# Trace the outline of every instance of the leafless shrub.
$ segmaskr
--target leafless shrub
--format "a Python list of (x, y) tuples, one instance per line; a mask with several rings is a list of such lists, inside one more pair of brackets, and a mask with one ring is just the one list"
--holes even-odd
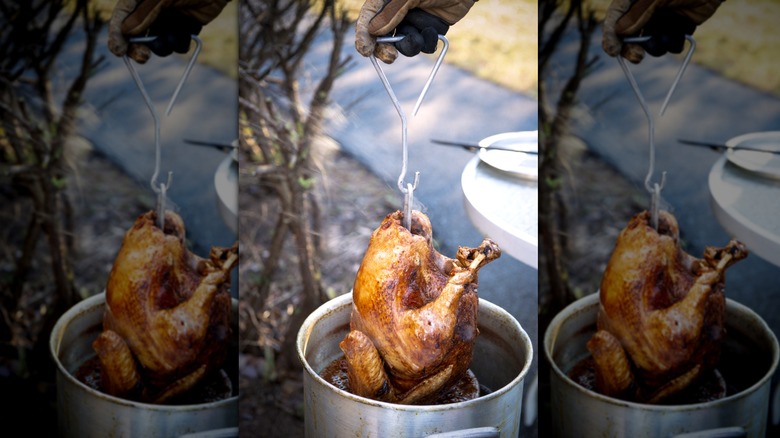
[[(0, 194), (8, 204), (16, 205), (15, 222), (22, 224), (11, 238), (10, 246), (18, 245), (17, 250), (3, 255), (3, 274), (0, 278), (1, 299), (0, 340), (17, 348), (22, 371), (29, 368), (23, 361), (29, 348), (45, 349), (48, 330), (61, 313), (78, 300), (73, 281), (73, 249), (74, 245), (72, 209), (65, 188), (69, 182), (65, 164), (66, 146), (75, 133), (77, 114), (87, 82), (101, 62), (94, 54), (98, 36), (104, 23), (88, 0), (34, 0), (19, 2), (1, 2), (0, 7)], [(38, 245), (41, 240), (45, 242), (51, 281), (47, 284), (31, 281), (32, 267), (41, 263)], [(80, 57), (77, 62), (68, 64), (69, 73), (65, 75), (60, 71), (67, 43), (74, 38), (82, 38)]]
[[(341, 48), (349, 22), (344, 12), (338, 11), (334, 0), (252, 0), (243, 2), (240, 11), (239, 93), (240, 111), (240, 185), (265, 192), (273, 199), (263, 206), (265, 216), (272, 224), (267, 231), (255, 237), (264, 249), (260, 255), (258, 280), (254, 282), (241, 281), (242, 321), (242, 339), (259, 347), (264, 347), (260, 339), (268, 330), (267, 321), (277, 309), (269, 305), (275, 282), (284, 281), (277, 273), (285, 267), (279, 265), (286, 251), (293, 251), (297, 266), (297, 281), (286, 285), (296, 291), (287, 308), (290, 317), (285, 331), (264, 339), (280, 338), (278, 363), (282, 369), (299, 367), (295, 350), (295, 336), (305, 317), (325, 299), (321, 278), (320, 209), (313, 188), (317, 183), (317, 164), (314, 158), (316, 145), (321, 137), (321, 127), (334, 82), (349, 60), (341, 56)], [(321, 32), (329, 32), (333, 45), (327, 62), (311, 93), (304, 92), (301, 85), (302, 67), (304, 58)], [(262, 349), (270, 363), (275, 359), (266, 347)], [(258, 206), (241, 206), (242, 211), (258, 210)]]
[[(540, 157), (539, 178), (540, 182), (539, 207), (542, 263), (540, 284), (547, 286), (540, 288), (540, 310), (554, 315), (573, 299), (568, 277), (566, 254), (566, 208), (559, 191), (563, 178), (562, 144), (567, 134), (572, 114), (577, 102), (576, 98), (580, 85), (597, 58), (589, 56), (588, 50), (596, 22), (592, 11), (588, 11), (581, 0), (564, 2), (560, 0), (545, 0), (540, 3), (539, 103), (540, 145)], [(546, 81), (550, 59), (555, 52), (572, 21), (579, 34), (579, 46), (574, 67), (556, 100), (550, 95)]]

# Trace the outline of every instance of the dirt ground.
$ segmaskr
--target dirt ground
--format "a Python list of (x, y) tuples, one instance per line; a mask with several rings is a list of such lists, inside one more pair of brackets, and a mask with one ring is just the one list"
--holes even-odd
[[(566, 173), (561, 195), (567, 210), (566, 220), (567, 254), (568, 268), (572, 290), (578, 297), (596, 292), (619, 233), (633, 215), (649, 207), (650, 197), (643, 187), (631, 182), (598, 156), (589, 151), (578, 139), (569, 139), (566, 143), (564, 158)], [(544, 292), (546, 285), (540, 281), (540, 290)]]

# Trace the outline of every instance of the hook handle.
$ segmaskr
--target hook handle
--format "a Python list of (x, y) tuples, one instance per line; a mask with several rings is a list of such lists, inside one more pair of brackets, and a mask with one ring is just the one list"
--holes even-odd
[[(170, 115), (171, 110), (184, 83), (187, 79), (202, 49), (202, 40), (197, 35), (193, 34), (189, 37), (195, 42), (195, 48), (181, 77), (169, 102), (165, 112), (166, 116)], [(131, 43), (137, 43), (139, 44), (148, 43), (156, 40), (157, 36), (146, 36), (144, 37), (134, 37), (127, 39)]]
[(686, 35), (685, 38), (690, 44), (689, 48), (673, 82), (666, 96), (659, 112), (659, 116), (663, 116), (666, 108), (678, 84), (692, 57), (696, 47), (696, 43), (694, 38), (690, 35)]
[(404, 213), (403, 224), (407, 229), (411, 230), (411, 225), (412, 209), (414, 202), (414, 191), (418, 183), (419, 179), (419, 172), (415, 172), (414, 183), (407, 183), (407, 190), (405, 191), (404, 202)]
[[(427, 93), (438, 71), (449, 48), (449, 42), (445, 35), (440, 34), (436, 37), (443, 43), (442, 49), (432, 69), (416, 102), (413, 111), (413, 116), (416, 116)], [(376, 38), (376, 43), (393, 43), (398, 42), (404, 39), (406, 35), (395, 35), (397, 36), (381, 37)], [(389, 83), (386, 87), (389, 87)], [(373, 54), (371, 57), (374, 58)]]
[[(690, 62), (696, 47), (696, 42), (692, 35), (685, 35), (685, 39), (689, 42), (689, 48), (671, 86), (666, 95), (662, 105), (659, 111), (659, 116), (663, 116), (671, 98), (683, 74)], [(640, 44), (649, 41), (653, 36), (639, 36), (637, 37), (628, 37), (623, 39), (623, 43), (633, 43)]]
[(159, 173), (161, 158), (160, 123), (158, 114), (152, 101), (148, 94), (136, 69), (128, 56), (124, 54), (123, 59), (130, 73), (148, 108), (153, 120), (154, 130), (155, 159), (154, 170), (150, 182), (153, 192), (157, 194), (157, 224), (160, 229), (164, 229), (164, 209), (166, 201), (166, 193), (171, 181), (171, 173), (169, 173), (168, 185), (164, 184), (158, 185), (157, 180)]
[(648, 192), (653, 193), (654, 189), (650, 181), (654, 172), (655, 160), (655, 150), (654, 133), (655, 129), (654, 118), (638, 85), (631, 71), (628, 67), (625, 60), (621, 56), (617, 56), (618, 62), (634, 92), (641, 107), (646, 117), (648, 125), (649, 159), (648, 171), (644, 183), (645, 187)]
[[(415, 172), (414, 182), (411, 184), (404, 182), (406, 176), (408, 164), (408, 120), (400, 102), (394, 92), (384, 71), (373, 54), (369, 58), (377, 73), (386, 91), (400, 118), (402, 133), (401, 137), (402, 143), (402, 165), (400, 174), (397, 181), (397, 185), (399, 189), (404, 195), (404, 224), (408, 230), (411, 228), (411, 209), (414, 197), (413, 193), (416, 188), (419, 181), (419, 172)], [(413, 115), (416, 115), (428, 90), (436, 75), (440, 67), (450, 44), (444, 35), (438, 35), (439, 40), (444, 43), (443, 48), (435, 63), (417, 100), (413, 113)], [(400, 41), (406, 36), (402, 35), (387, 37), (380, 37), (376, 39), (377, 43), (391, 43)]]
[[(634, 92), (640, 105), (646, 116), (648, 124), (649, 158), (648, 172), (645, 178), (644, 183), (646, 189), (651, 195), (651, 220), (653, 227), (657, 229), (658, 225), (658, 211), (660, 203), (660, 192), (664, 188), (667, 174), (663, 171), (660, 183), (651, 183), (655, 165), (655, 148), (654, 133), (655, 129), (654, 118), (632, 73), (622, 56), (617, 56), (618, 62)], [(689, 49), (681, 65), (671, 86), (666, 95), (659, 113), (659, 117), (663, 115), (668, 104), (684, 72), (692, 57), (695, 47), (695, 41), (691, 35), (684, 36), (690, 43)], [(650, 40), (651, 36), (625, 38), (623, 41), (627, 43), (641, 43)]]
[(166, 115), (170, 115), (170, 113), (178, 95), (184, 83), (188, 77), (197, 59), (202, 48), (202, 40), (196, 35), (191, 35), (191, 39), (195, 42), (195, 48), (191, 57), (170, 100), (167, 108), (166, 109)]
[(158, 193), (157, 202), (157, 223), (158, 227), (162, 230), (164, 229), (165, 221), (165, 214), (167, 198), (167, 190), (170, 186), (172, 181), (172, 172), (169, 171), (167, 181), (166, 183), (161, 183), (157, 192)]
[[(154, 128), (155, 158), (154, 170), (150, 182), (151, 189), (157, 194), (157, 224), (160, 229), (164, 229), (165, 220), (164, 215), (167, 198), (167, 191), (172, 182), (172, 172), (169, 171), (167, 181), (163, 183), (158, 184), (157, 179), (159, 175), (161, 159), (160, 121), (155, 106), (150, 98), (136, 69), (129, 57), (125, 53), (123, 60), (129, 71), (148, 108), (153, 120)], [(203, 43), (197, 35), (191, 35), (191, 37), (196, 43), (196, 47), (188, 63), (170, 100), (165, 115), (169, 115), (171, 110), (182, 87), (189, 75), (200, 52)], [(129, 38), (129, 42), (134, 43), (145, 43), (153, 41), (158, 37), (155, 36)]]
[(369, 58), (377, 72), (384, 87), (401, 120), (402, 138), (402, 168), (397, 183), (399, 189), (402, 193), (406, 193), (406, 186), (404, 182), (404, 179), (406, 175), (408, 162), (408, 146), (407, 142), (408, 122), (400, 102), (394, 92), (383, 70), (379, 64), (375, 56), (371, 55)]

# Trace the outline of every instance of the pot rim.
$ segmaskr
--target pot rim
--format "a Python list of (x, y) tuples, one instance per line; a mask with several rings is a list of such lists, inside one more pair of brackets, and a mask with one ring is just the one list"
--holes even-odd
[[(166, 405), (146, 403), (129, 400), (104, 393), (88, 386), (79, 380), (68, 371), (62, 363), (58, 356), (63, 333), (69, 323), (80, 314), (90, 311), (95, 307), (105, 304), (105, 291), (98, 294), (91, 296), (79, 302), (65, 312), (57, 321), (51, 333), (49, 342), (50, 352), (58, 370), (71, 384), (75, 384), (80, 389), (95, 397), (120, 405), (152, 411), (159, 411), (163, 412), (208, 410), (237, 402), (239, 396), (235, 395), (228, 398), (212, 402), (194, 404)], [(237, 302), (235, 298), (231, 298), (235, 307)]]
[(747, 314), (754, 318), (769, 337), (772, 347), (772, 360), (768, 370), (757, 382), (739, 392), (720, 399), (700, 403), (667, 405), (658, 405), (627, 401), (607, 396), (584, 387), (570, 379), (559, 367), (552, 357), (552, 345), (564, 320), (575, 313), (580, 312), (593, 305), (598, 303), (600, 293), (596, 292), (581, 298), (571, 303), (555, 316), (545, 332), (544, 341), (545, 355), (554, 373), (568, 385), (589, 396), (605, 403), (621, 407), (660, 412), (660, 413), (715, 408), (722, 404), (730, 403), (735, 400), (745, 398), (766, 384), (772, 377), (780, 360), (780, 348), (776, 336), (763, 319), (756, 313), (746, 306), (737, 302), (730, 298), (726, 298), (726, 309), (732, 308)]
[(522, 382), (529, 370), (533, 359), (533, 349), (530, 338), (520, 324), (514, 317), (501, 307), (479, 297), (479, 307), (504, 316), (518, 331), (527, 352), (520, 373), (511, 381), (502, 387), (484, 396), (461, 402), (436, 405), (406, 405), (379, 401), (356, 395), (336, 387), (321, 377), (311, 366), (305, 358), (306, 345), (314, 327), (314, 323), (326, 315), (352, 303), (352, 292), (350, 291), (326, 302), (308, 316), (302, 325), (296, 340), (296, 346), (299, 358), (303, 364), (306, 372), (320, 385), (333, 390), (338, 394), (355, 402), (376, 407), (411, 412), (426, 412), (447, 411), (459, 409), (465, 409), (482, 402), (500, 397)]

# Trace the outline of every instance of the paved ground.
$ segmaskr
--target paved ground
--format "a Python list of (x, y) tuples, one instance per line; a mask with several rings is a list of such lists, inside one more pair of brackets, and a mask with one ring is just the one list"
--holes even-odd
[[(700, 255), (705, 245), (723, 246), (730, 237), (713, 215), (706, 177), (721, 154), (710, 150), (679, 145), (678, 138), (715, 142), (722, 142), (747, 132), (780, 130), (780, 101), (776, 98), (722, 77), (709, 70), (692, 65), (687, 70), (663, 118), (656, 121), (656, 171), (667, 171), (667, 183), (662, 195), (679, 222), (683, 239), (692, 254)], [(590, 53), (599, 55), (602, 60), (583, 83), (579, 97), (584, 110), (574, 131), (589, 147), (615, 166), (640, 188), (648, 170), (648, 144), (646, 119), (617, 61), (608, 57), (600, 50), (600, 29), (594, 38)], [(780, 268), (753, 254), (728, 270), (725, 295), (755, 310), (776, 333), (780, 333)], [(676, 57), (648, 58), (632, 70), (651, 108), (657, 112), (680, 64)], [(569, 71), (577, 45), (571, 33), (567, 43), (554, 60), (554, 69), (558, 72)]]

